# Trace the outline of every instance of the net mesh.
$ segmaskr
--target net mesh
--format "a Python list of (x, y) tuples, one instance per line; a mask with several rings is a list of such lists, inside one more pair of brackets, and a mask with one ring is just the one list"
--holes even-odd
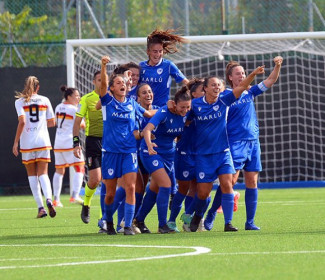
[[(265, 65), (265, 76), (259, 76), (255, 81), (257, 83), (265, 79), (273, 69), (273, 57), (280, 55), (284, 57), (284, 61), (279, 79), (275, 85), (264, 94), (256, 98), (255, 102), (260, 128), (260, 136), (263, 170), (260, 174), (260, 182), (268, 182), (321, 181), (325, 180), (325, 166), (324, 161), (325, 145), (324, 141), (325, 129), (325, 39), (274, 39), (253, 39), (249, 36), (247, 40), (222, 42), (212, 41), (194, 42), (183, 45), (178, 53), (166, 56), (166, 58), (172, 60), (187, 77), (204, 77), (212, 75), (223, 77), (226, 64), (231, 60), (237, 60), (249, 73), (259, 65)], [(92, 82), (93, 73), (100, 69), (100, 60), (102, 56), (108, 54), (111, 58), (111, 62), (108, 67), (108, 74), (119, 64), (133, 61), (137, 63), (147, 59), (146, 46), (142, 45), (134, 45), (78, 47), (74, 48), (75, 62), (74, 68), (75, 74), (75, 85), (83, 94), (91, 91), (93, 87)], [(173, 84), (172, 89), (172, 95), (177, 85)]]

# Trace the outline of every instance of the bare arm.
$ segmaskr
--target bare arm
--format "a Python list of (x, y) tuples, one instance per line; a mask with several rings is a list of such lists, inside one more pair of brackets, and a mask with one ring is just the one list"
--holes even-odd
[(278, 56), (274, 58), (274, 60), (275, 66), (273, 70), (266, 80), (263, 81), (264, 85), (268, 88), (272, 87), (273, 85), (278, 79), (280, 72), (281, 67), (283, 60), (284, 59), (280, 56)]
[(145, 117), (150, 118), (154, 116), (158, 110), (157, 109), (153, 109), (151, 110), (145, 110), (145, 112), (143, 114)]
[[(79, 139), (79, 133), (81, 125), (83, 118), (76, 115), (73, 127), (73, 137), (78, 137)], [(74, 146), (74, 148), (73, 152), (76, 157), (79, 158), (81, 157), (82, 150), (80, 145), (76, 145), (78, 146)]]
[(13, 154), (17, 157), (19, 153), (18, 152), (18, 146), (19, 140), (24, 128), (25, 124), (25, 117), (24, 115), (20, 115), (18, 119), (18, 123), (16, 133), (12, 150)]
[(189, 80), (185, 78), (182, 82), (183, 86), (188, 84)]
[(238, 98), (239, 98), (243, 91), (244, 91), (248, 88), (250, 84), (254, 79), (256, 75), (264, 73), (264, 66), (259, 66), (242, 81), (240, 83), (237, 87), (233, 89), (233, 93), (237, 99)]
[(154, 155), (158, 153), (153, 148), (158, 146), (156, 144), (151, 142), (151, 131), (155, 128), (153, 124), (149, 123), (148, 123), (144, 129), (142, 133), (143, 133), (143, 136), (148, 148), (148, 151), (149, 155)]
[(110, 59), (109, 56), (103, 56), (101, 62), (101, 79), (100, 96), (102, 97), (106, 95), (107, 94), (108, 84), (108, 79), (106, 67), (106, 64), (109, 63)]
[(56, 123), (54, 118), (52, 119), (48, 119), (47, 122), (47, 127), (55, 127)]

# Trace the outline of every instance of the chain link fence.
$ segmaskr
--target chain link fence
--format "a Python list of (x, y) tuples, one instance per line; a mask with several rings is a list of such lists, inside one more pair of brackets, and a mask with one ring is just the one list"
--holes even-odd
[(225, 34), (321, 31), (325, 30), (325, 0), (200, 0), (60, 0), (0, 0), (0, 67), (23, 67), (27, 65), (44, 66), (57, 66), (65, 63), (65, 40), (78, 38), (137, 37), (144, 37), (156, 27), (165, 29), (170, 28), (178, 29), (180, 34), (189, 35), (212, 35)]

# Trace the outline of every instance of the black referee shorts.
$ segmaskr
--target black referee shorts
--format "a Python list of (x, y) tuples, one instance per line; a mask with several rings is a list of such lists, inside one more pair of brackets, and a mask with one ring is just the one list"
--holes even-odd
[(91, 170), (101, 167), (102, 151), (102, 138), (100, 137), (87, 136), (86, 138), (85, 145), (86, 153), (85, 151), (86, 157), (86, 162), (88, 169), (89, 170)]

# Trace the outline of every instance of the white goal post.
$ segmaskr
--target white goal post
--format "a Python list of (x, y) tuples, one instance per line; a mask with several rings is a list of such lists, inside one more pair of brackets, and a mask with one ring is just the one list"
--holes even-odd
[[(325, 32), (299, 32), (295, 33), (278, 33), (202, 36), (188, 36), (190, 43), (181, 45), (179, 52), (165, 57), (174, 62), (188, 78), (217, 75), (223, 78), (226, 64), (231, 60), (237, 60), (249, 73), (259, 65), (265, 65), (265, 75), (256, 79), (256, 83), (266, 78), (273, 68), (273, 57), (280, 55), (284, 57), (284, 61), (278, 82), (264, 94), (256, 98), (255, 103), (259, 121), (263, 169), (260, 175), (260, 183), (288, 183), (296, 185), (325, 186)], [(103, 55), (109, 55), (112, 59), (108, 66), (110, 72), (118, 65), (132, 61), (136, 63), (147, 59), (146, 50), (146, 38), (117, 38), (112, 39), (93, 39), (67, 40), (66, 44), (67, 58), (67, 80), (68, 86), (77, 87), (82, 95), (93, 90), (92, 79), (94, 72), (100, 69), (100, 60)], [(172, 94), (177, 86), (173, 83)]]

